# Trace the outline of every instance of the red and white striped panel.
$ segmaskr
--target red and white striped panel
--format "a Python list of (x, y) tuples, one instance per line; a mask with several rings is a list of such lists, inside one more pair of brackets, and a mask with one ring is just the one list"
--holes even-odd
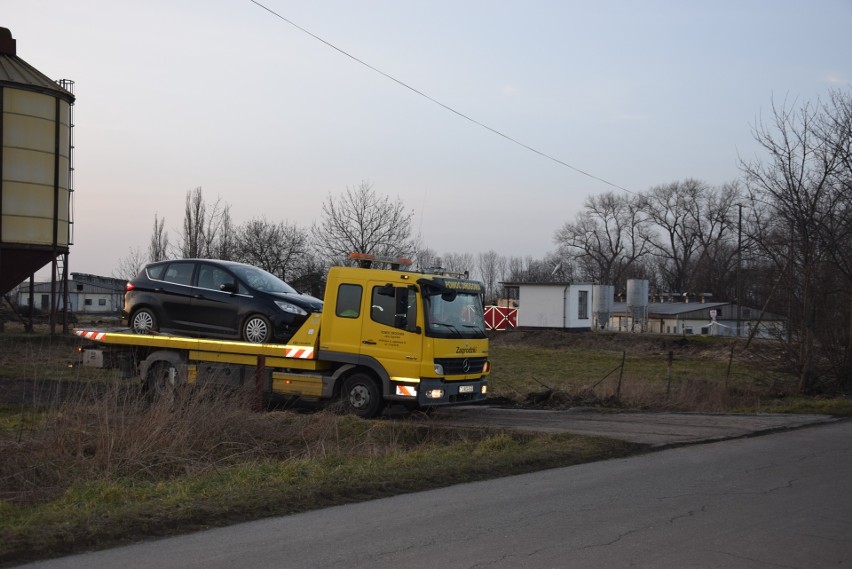
[(107, 334), (103, 332), (94, 331), (78, 330), (74, 330), (75, 334), (86, 339), (99, 341), (103, 339)]
[(396, 394), (402, 396), (416, 397), (416, 388), (412, 386), (396, 385)]
[(297, 359), (313, 359), (314, 355), (314, 349), (311, 347), (307, 347), (287, 346), (285, 349), (285, 357)]

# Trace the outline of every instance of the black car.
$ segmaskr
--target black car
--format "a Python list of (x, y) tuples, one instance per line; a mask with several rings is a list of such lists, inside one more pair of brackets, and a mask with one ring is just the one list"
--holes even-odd
[(322, 300), (298, 292), (289, 285), (272, 274), (254, 266), (230, 261), (203, 259), (185, 259), (155, 262), (147, 265), (136, 278), (127, 283), (122, 316), (126, 318), (130, 329), (139, 334), (166, 331), (196, 336), (235, 339), (254, 343), (285, 342), (291, 337), (312, 312), (322, 312)]

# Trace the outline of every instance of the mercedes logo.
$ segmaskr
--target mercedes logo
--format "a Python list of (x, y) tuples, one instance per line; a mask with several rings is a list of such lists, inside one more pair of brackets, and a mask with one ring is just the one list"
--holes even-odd
[(469, 373), (470, 371), (470, 364), (469, 359), (465, 358), (462, 363), (462, 369), (465, 373)]

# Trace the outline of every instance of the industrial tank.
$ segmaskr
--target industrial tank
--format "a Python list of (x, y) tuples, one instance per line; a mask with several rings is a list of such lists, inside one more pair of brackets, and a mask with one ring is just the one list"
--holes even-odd
[(627, 310), (631, 320), (631, 331), (645, 332), (647, 328), (649, 296), (649, 281), (645, 279), (628, 279), (627, 284)]
[(0, 27), (0, 175), (0, 293), (5, 293), (48, 263), (56, 261), (58, 255), (67, 255), (72, 241), (72, 110), (74, 95), (67, 87), (70, 82), (59, 85), (17, 56), (16, 43), (8, 29)]
[(606, 329), (613, 310), (614, 298), (614, 285), (594, 285), (592, 292), (593, 314), (593, 325), (594, 329), (601, 330)]

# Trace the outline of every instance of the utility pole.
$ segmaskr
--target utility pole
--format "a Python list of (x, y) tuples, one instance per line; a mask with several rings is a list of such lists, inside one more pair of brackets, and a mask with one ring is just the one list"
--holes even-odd
[(737, 338), (741, 337), (742, 319), (741, 282), (740, 277), (742, 261), (742, 204), (738, 204), (738, 234), (736, 278), (736, 295), (737, 311), (736, 334)]

